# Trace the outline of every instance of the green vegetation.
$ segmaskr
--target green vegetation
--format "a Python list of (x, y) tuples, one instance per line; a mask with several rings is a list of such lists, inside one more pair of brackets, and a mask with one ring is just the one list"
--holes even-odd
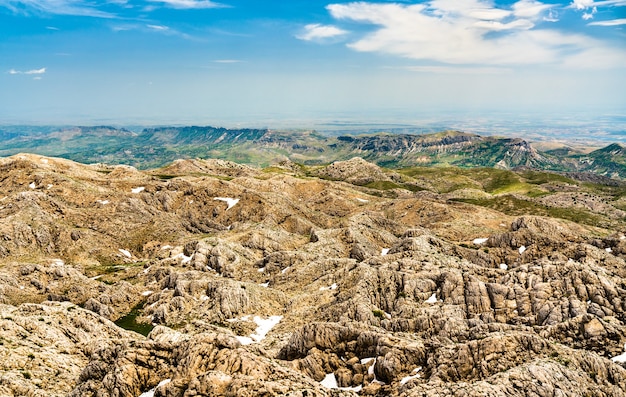
[(143, 301), (137, 305), (133, 307), (129, 313), (115, 321), (115, 324), (124, 329), (136, 332), (145, 336), (147, 336), (154, 327), (151, 323), (137, 323), (137, 317), (141, 315), (143, 307)]

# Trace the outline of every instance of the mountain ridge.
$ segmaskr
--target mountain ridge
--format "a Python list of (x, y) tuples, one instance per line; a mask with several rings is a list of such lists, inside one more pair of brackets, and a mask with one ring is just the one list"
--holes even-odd
[(130, 164), (141, 169), (160, 167), (179, 158), (218, 158), (259, 166), (265, 166), (283, 160), (289, 160), (308, 165), (325, 164), (358, 156), (379, 165), (393, 168), (420, 165), (440, 166), (449, 165), (465, 168), (478, 167), (492, 167), (506, 169), (521, 167), (562, 172), (589, 172), (620, 179), (626, 178), (626, 152), (622, 146), (616, 143), (586, 154), (564, 150), (539, 151), (524, 139), (484, 136), (458, 131), (444, 131), (437, 133), (420, 135), (404, 134), (380, 134), (327, 136), (314, 131), (279, 131), (267, 129), (231, 129), (207, 126), (169, 127), (144, 128), (140, 133), (104, 126), (68, 128), (60, 131), (45, 131), (38, 135), (18, 134), (8, 135), (0, 154), (5, 156), (24, 151), (64, 157), (85, 163), (97, 162)]

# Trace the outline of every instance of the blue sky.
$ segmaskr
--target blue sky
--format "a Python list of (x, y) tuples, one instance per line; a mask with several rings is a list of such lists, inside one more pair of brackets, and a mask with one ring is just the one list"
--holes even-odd
[(483, 115), (499, 111), (514, 113), (626, 113), (626, 0), (578, 0), (561, 2), (457, 0), (359, 2), (226, 0), (218, 2), (203, 0), (121, 0), (99, 1), (59, 0), (0, 0), (0, 123), (81, 123), (85, 122), (207, 124), (301, 123), (306, 120), (357, 119), (367, 121), (390, 121), (416, 114), (467, 112)]

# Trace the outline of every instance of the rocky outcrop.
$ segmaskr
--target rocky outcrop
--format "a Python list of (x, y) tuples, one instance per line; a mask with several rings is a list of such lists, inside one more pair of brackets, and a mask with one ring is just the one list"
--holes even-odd
[[(567, 207), (593, 217), (557, 219), (530, 210), (519, 216), (474, 204), (503, 198), (480, 188), (495, 182), (463, 175), (420, 176), (422, 186), (443, 186), (444, 194), (428, 191), (389, 194), (360, 186), (367, 179), (406, 183), (411, 173), (393, 176), (359, 158), (316, 169), (328, 179), (343, 179), (346, 183), (312, 177), (312, 169), (287, 163), (261, 171), (219, 161), (187, 160), (173, 164), (171, 169), (144, 172), (128, 167), (88, 166), (36, 156), (0, 160), (0, 213), (6, 221), (0, 224), (0, 352), (5, 358), (0, 376), (0, 395), (138, 396), (151, 390), (155, 396), (220, 396), (224, 395), (309, 396), (371, 395), (384, 396), (486, 395), (501, 396), (568, 395), (625, 396), (626, 370), (619, 360), (626, 342), (626, 226), (613, 216), (620, 212), (618, 198), (580, 185), (568, 191), (540, 187), (541, 198), (523, 196), (542, 209)], [(596, 216), (617, 227), (604, 229), (588, 220)], [(109, 321), (121, 319), (118, 323), (144, 334), (122, 330)]]

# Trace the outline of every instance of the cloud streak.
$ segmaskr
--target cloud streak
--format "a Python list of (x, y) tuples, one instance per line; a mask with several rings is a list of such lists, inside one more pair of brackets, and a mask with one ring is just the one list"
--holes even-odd
[[(554, 5), (532, 0), (521, 0), (509, 6), (496, 7), (488, 0), (432, 0), (411, 5), (358, 2), (328, 5), (327, 9), (334, 19), (372, 25), (374, 29), (347, 45), (355, 51), (383, 53), (436, 64), (462, 65), (516, 66), (541, 64), (562, 65), (573, 65), (572, 60), (602, 53), (602, 61), (581, 61), (581, 67), (610, 67), (623, 65), (626, 57), (623, 49), (609, 48), (605, 43), (580, 33), (563, 33), (555, 29), (537, 28), (538, 24), (546, 19), (554, 20), (554, 13), (549, 13)], [(587, 5), (592, 0), (577, 0)]]
[(29, 75), (40, 75), (46, 73), (46, 69), (45, 67), (43, 68), (24, 71), (14, 70), (16, 69), (11, 69), (7, 72), (12, 75), (22, 75), (20, 74)]
[(296, 35), (297, 38), (306, 41), (317, 41), (334, 38), (345, 35), (349, 32), (334, 26), (330, 25), (313, 24), (309, 24), (304, 27), (304, 31), (298, 35)]
[(618, 19), (601, 21), (597, 21), (589, 23), (587, 24), (590, 26), (613, 26), (626, 25), (626, 18), (622, 19)]
[(100, 10), (81, 0), (0, 0), (0, 7), (4, 7), (18, 14), (42, 14), (65, 15), (80, 16), (102, 18), (115, 18), (116, 15)]
[(180, 9), (198, 9), (221, 8), (225, 8), (230, 7), (226, 5), (208, 0), (148, 0), (155, 3), (160, 3), (168, 7)]

